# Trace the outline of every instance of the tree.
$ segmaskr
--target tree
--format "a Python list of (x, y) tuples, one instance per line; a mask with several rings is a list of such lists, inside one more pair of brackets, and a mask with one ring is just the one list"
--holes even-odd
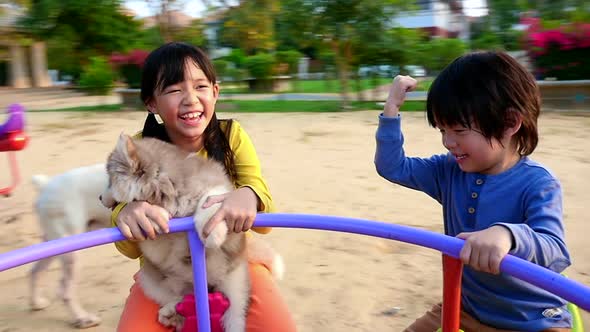
[(286, 43), (309, 46), (313, 45), (319, 49), (319, 53), (327, 54), (329, 49), (333, 55), (341, 85), (342, 107), (347, 108), (349, 103), (348, 90), (349, 72), (353, 66), (358, 65), (361, 56), (367, 56), (370, 52), (359, 52), (364, 46), (377, 51), (378, 45), (382, 45), (382, 33), (387, 30), (393, 17), (400, 11), (408, 7), (407, 1), (397, 0), (289, 0), (281, 2), (283, 6), (290, 10), (282, 10), (279, 16), (280, 30), (280, 40)]
[(222, 44), (235, 46), (241, 49), (249, 55), (253, 55), (259, 52), (267, 52), (274, 51), (276, 47), (274, 24), (274, 18), (280, 8), (278, 0), (242, 0), (237, 7), (228, 8), (227, 16), (221, 32), (221, 36)]
[(429, 56), (424, 56), (424, 64), (427, 69), (431, 71), (438, 72), (444, 68), (455, 59), (467, 52), (467, 46), (462, 40), (453, 38), (436, 38), (425, 44), (424, 52)]
[(20, 22), (21, 27), (37, 39), (46, 40), (48, 44), (48, 58), (50, 67), (66, 71), (77, 79), (83, 66), (87, 64), (92, 56), (99, 55), (107, 56), (114, 52), (122, 52), (133, 48), (140, 33), (138, 22), (123, 13), (120, 1), (116, 0), (96, 0), (89, 2), (81, 2), (77, 0), (31, 0), (31, 4), (27, 14)]

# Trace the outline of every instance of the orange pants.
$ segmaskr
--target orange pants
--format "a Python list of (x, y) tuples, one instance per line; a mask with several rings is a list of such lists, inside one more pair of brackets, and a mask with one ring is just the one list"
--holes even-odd
[[(262, 265), (250, 263), (249, 272), (251, 280), (251, 288), (250, 303), (247, 317), (246, 332), (295, 332), (296, 328), (294, 321), (269, 271)], [(129, 296), (126, 301), (117, 329), (118, 332), (133, 332), (137, 331), (148, 332), (172, 332), (174, 328), (167, 328), (157, 321), (159, 306), (155, 302), (146, 297), (137, 280), (131, 287)]]

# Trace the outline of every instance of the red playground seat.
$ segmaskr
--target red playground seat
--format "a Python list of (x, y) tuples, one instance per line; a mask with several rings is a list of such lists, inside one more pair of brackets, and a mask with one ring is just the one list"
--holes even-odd
[(12, 177), (12, 183), (9, 187), (0, 188), (0, 195), (9, 196), (19, 182), (20, 178), (15, 152), (25, 148), (29, 139), (24, 130), (24, 107), (18, 104), (13, 104), (8, 107), (7, 112), (8, 116), (6, 122), (0, 125), (0, 152), (7, 152), (8, 154), (10, 169)]

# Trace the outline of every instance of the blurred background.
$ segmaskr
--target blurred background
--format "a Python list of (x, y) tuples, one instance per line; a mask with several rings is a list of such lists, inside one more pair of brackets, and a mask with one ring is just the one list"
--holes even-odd
[[(385, 220), (441, 232), (440, 206), (424, 195), (379, 180), (372, 164), (377, 112), (341, 112), (352, 110), (381, 110), (393, 77), (402, 73), (419, 79), (418, 90), (410, 93), (402, 111), (424, 111), (428, 88), (441, 70), (456, 57), (473, 50), (504, 50), (521, 62), (536, 77), (544, 106), (539, 128), (544, 141), (533, 157), (554, 170), (564, 187), (565, 223), (574, 264), (567, 275), (590, 286), (587, 213), (590, 161), (590, 0), (465, 0), (461, 1), (345, 0), (186, 0), (170, 1), (148, 0), (0, 0), (0, 127), (4, 122), (4, 109), (11, 103), (21, 103), (26, 108), (31, 144), (20, 154), (24, 182), (11, 198), (0, 198), (0, 251), (7, 251), (42, 241), (32, 208), (36, 192), (27, 179), (38, 173), (56, 174), (78, 165), (103, 160), (121, 131), (137, 132), (145, 117), (139, 97), (140, 70), (149, 52), (168, 41), (184, 41), (203, 48), (213, 60), (222, 92), (215, 110), (223, 112), (270, 112), (274, 114), (239, 114), (240, 120), (252, 135), (277, 202), (282, 202), (282, 211), (329, 214)], [(394, 244), (314, 232), (298, 238), (275, 229), (274, 243), (286, 257), (291, 274), (283, 285), (287, 299), (303, 331), (400, 330), (440, 298), (440, 254), (406, 249)], [(94, 331), (113, 331), (136, 264), (113, 252), (113, 246), (104, 246), (88, 261), (80, 287), (105, 319)], [(25, 270), (1, 273), (0, 294), (16, 294), (0, 302), (0, 331), (65, 331), (65, 313), (51, 310), (30, 317)], [(442, 152), (438, 132), (427, 127), (423, 112), (407, 115), (407, 143), (416, 154), (429, 155)], [(9, 183), (7, 168), (0, 168), (0, 184)], [(590, 327), (590, 313), (582, 312), (585, 325)], [(335, 112), (328, 114), (295, 114), (286, 112)]]
[[(465, 0), (461, 1), (343, 0), (253, 0), (231, 1), (182, 0), (175, 1), (101, 0), (86, 1), (70, 0), (2, 0), (0, 7), (0, 87), (25, 88), (51, 87), (64, 95), (75, 91), (96, 95), (117, 95), (130, 107), (140, 107), (135, 90), (139, 84), (141, 67), (148, 52), (168, 41), (185, 41), (205, 49), (214, 61), (225, 98), (240, 99), (240, 95), (255, 93), (281, 93), (284, 99), (293, 99), (292, 93), (332, 94), (322, 98), (338, 100), (342, 108), (350, 107), (350, 101), (383, 101), (387, 85), (396, 74), (407, 74), (421, 79), (419, 91), (426, 91), (438, 72), (457, 56), (472, 50), (502, 49), (524, 63), (540, 82), (577, 81), (572, 87), (546, 83), (547, 108), (554, 102), (557, 108), (588, 108), (590, 91), (583, 81), (590, 78), (590, 2), (586, 0)], [(3, 106), (10, 101), (7, 93), (0, 93)], [(413, 99), (424, 100), (426, 94), (417, 92)]]

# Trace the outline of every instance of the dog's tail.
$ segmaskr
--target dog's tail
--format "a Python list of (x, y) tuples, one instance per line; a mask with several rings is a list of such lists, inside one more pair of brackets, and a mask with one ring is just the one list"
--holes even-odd
[(263, 264), (271, 273), (275, 279), (282, 280), (285, 272), (285, 266), (283, 258), (269, 245), (265, 242), (252, 236), (248, 237), (248, 258), (249, 262)]
[(32, 178), (32, 182), (35, 187), (39, 190), (43, 189), (44, 186), (49, 182), (50, 178), (49, 176), (41, 174), (37, 174), (39, 175), (34, 175)]

